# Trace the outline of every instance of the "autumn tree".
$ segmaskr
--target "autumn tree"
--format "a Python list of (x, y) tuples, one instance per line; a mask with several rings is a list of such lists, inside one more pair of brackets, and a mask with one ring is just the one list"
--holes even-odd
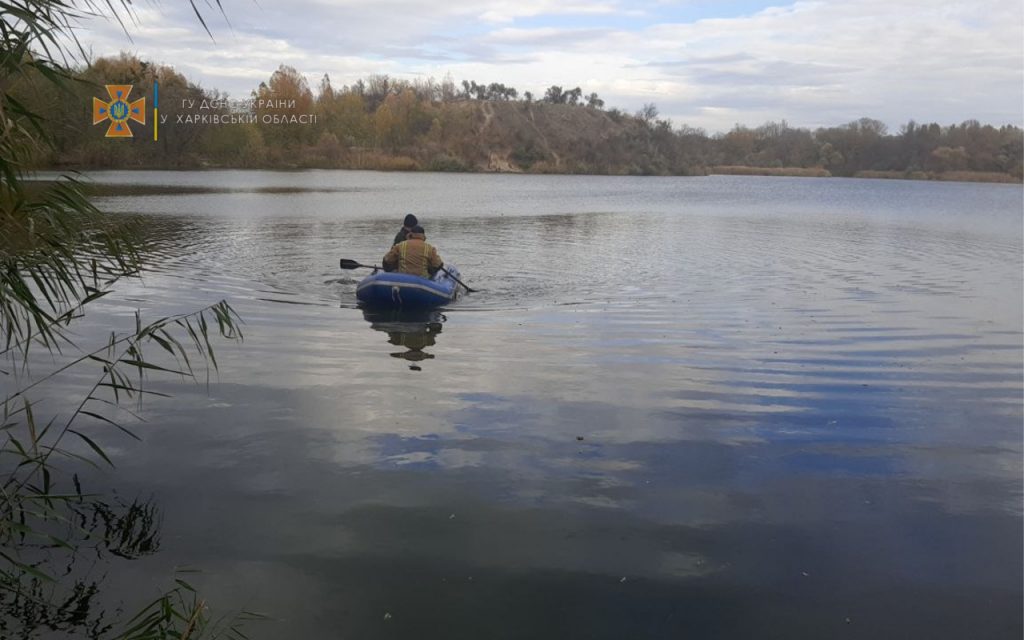
[(371, 144), (373, 139), (373, 125), (370, 114), (368, 114), (366, 101), (362, 93), (355, 91), (342, 92), (336, 99), (333, 113), (334, 117), (330, 131), (336, 134), (343, 145), (350, 146), (367, 146)]
[(315, 113), (313, 95), (304, 77), (295, 68), (282, 64), (271, 76), (268, 83), (261, 83), (254, 95), (254, 110), (263, 128), (265, 140), (269, 145), (283, 149), (301, 142), (313, 142), (315, 133), (311, 125), (298, 123), (273, 124), (273, 120), (277, 118), (289, 119), (293, 116)]
[(374, 117), (374, 125), (378, 146), (389, 148), (393, 150), (411, 143), (414, 136), (426, 133), (431, 125), (431, 118), (416, 97), (415, 93), (410, 89), (406, 89), (402, 93), (389, 95), (377, 110)]
[(963, 146), (954, 147), (942, 146), (934, 150), (931, 155), (932, 160), (931, 167), (938, 171), (960, 171), (967, 168), (968, 159), (968, 154)]

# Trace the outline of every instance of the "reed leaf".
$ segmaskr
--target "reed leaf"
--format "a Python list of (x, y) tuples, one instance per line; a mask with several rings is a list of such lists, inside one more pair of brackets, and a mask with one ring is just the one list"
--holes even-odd
[[(71, 91), (70, 62), (89, 57), (78, 36), (84, 18), (100, 17), (116, 21), (127, 34), (135, 18), (131, 0), (0, 0), (0, 223), (0, 353), (14, 368), (1, 371), (17, 380), (36, 348), (58, 355), (73, 349), (68, 361), (5, 395), (2, 403), (4, 440), (0, 445), (0, 615), (17, 611), (26, 638), (44, 618), (51, 633), (70, 634), (84, 622), (80, 612), (96, 594), (97, 585), (72, 578), (70, 572), (79, 547), (97, 536), (111, 553), (129, 556), (155, 547), (155, 513), (135, 504), (122, 513), (105, 507), (100, 496), (84, 492), (77, 474), (64, 468), (114, 462), (88, 427), (95, 425), (110, 426), (135, 439), (139, 437), (119, 421), (117, 412), (124, 411), (137, 421), (142, 418), (122, 405), (127, 400), (168, 394), (142, 387), (149, 376), (171, 375), (196, 380), (196, 366), (205, 364), (206, 380), (217, 364), (206, 314), (213, 314), (220, 337), (241, 340), (240, 319), (225, 301), (198, 311), (145, 324), (139, 315), (128, 334), (113, 334), (96, 349), (78, 347), (69, 329), (87, 306), (105, 298), (122, 278), (141, 275), (143, 244), (131, 219), (104, 215), (89, 201), (80, 175), (71, 172), (40, 188), (25, 189), (25, 180), (35, 159), (52, 144), (45, 119), (10, 92), (14, 82), (44, 82), (65, 92)], [(221, 632), (206, 619), (206, 606), (190, 584), (178, 582), (116, 632), (112, 623), (90, 622), (94, 636), (148, 639), (215, 637)], [(99, 366), (95, 381), (67, 420), (36, 421), (39, 408), (27, 395), (71, 368)], [(86, 454), (63, 445), (69, 433), (86, 444)], [(152, 341), (173, 365), (151, 357), (145, 347)], [(189, 2), (203, 29), (213, 37), (198, 3)], [(244, 638), (232, 623), (226, 635)], [(61, 552), (66, 555), (62, 562), (46, 559)], [(51, 566), (60, 566), (64, 573), (57, 577)], [(82, 415), (94, 422), (77, 424)], [(70, 535), (58, 535), (55, 528), (66, 530)]]

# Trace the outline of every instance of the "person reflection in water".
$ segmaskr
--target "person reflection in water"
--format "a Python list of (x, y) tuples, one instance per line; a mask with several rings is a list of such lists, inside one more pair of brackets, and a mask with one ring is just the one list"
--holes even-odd
[(409, 233), (407, 239), (393, 246), (383, 259), (383, 270), (389, 272), (396, 271), (425, 278), (431, 278), (443, 267), (443, 263), (436, 249), (425, 240), (425, 232), (422, 226), (415, 226)]
[(403, 312), (397, 311), (383, 312), (364, 309), (364, 316), (370, 323), (372, 329), (387, 334), (389, 344), (404, 348), (406, 350), (389, 353), (390, 357), (409, 361), (411, 369), (419, 371), (420, 367), (416, 363), (436, 358), (434, 354), (426, 352), (426, 348), (435, 346), (437, 335), (441, 333), (445, 319), (444, 315), (437, 311), (425, 312)]
[(412, 214), (407, 214), (404, 219), (403, 226), (396, 235), (393, 244), (393, 246), (398, 244), (406, 240), (410, 232), (419, 224), (416, 216)]
[(418, 362), (436, 357), (432, 354), (423, 351), (427, 347), (436, 345), (435, 334), (440, 332), (440, 323), (431, 323), (417, 331), (388, 331), (390, 344), (406, 348), (405, 352), (390, 353), (392, 357), (404, 359), (411, 362)]

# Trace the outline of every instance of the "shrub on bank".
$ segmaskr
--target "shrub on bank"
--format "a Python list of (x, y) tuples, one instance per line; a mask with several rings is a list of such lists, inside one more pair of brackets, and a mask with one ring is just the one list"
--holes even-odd
[(433, 158), (426, 166), (426, 171), (441, 172), (467, 172), (472, 169), (459, 159), (446, 154), (441, 154)]

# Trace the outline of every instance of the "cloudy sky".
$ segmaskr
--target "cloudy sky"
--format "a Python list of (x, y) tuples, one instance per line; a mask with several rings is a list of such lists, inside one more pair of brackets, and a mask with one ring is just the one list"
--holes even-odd
[(711, 132), (783, 119), (800, 127), (833, 126), (863, 117), (879, 118), (894, 130), (909, 120), (950, 124), (976, 118), (984, 123), (1022, 125), (1024, 113), (1024, 4), (1019, 0), (818, 0), (796, 2), (753, 0), (514, 0), (443, 0), (221, 0), (227, 19), (198, 0), (215, 39), (210, 40), (185, 0), (139, 3), (129, 39), (115, 21), (89, 20), (79, 35), (95, 57), (125, 51), (172, 66), (206, 88), (216, 88), (242, 99), (282, 63), (297, 68), (315, 88), (326, 73), (336, 88), (376, 72), (409, 79), (451, 76), (455, 81), (500, 82), (539, 95), (551, 84), (597, 92), (607, 105), (632, 112), (651, 102), (676, 125), (700, 126)]

